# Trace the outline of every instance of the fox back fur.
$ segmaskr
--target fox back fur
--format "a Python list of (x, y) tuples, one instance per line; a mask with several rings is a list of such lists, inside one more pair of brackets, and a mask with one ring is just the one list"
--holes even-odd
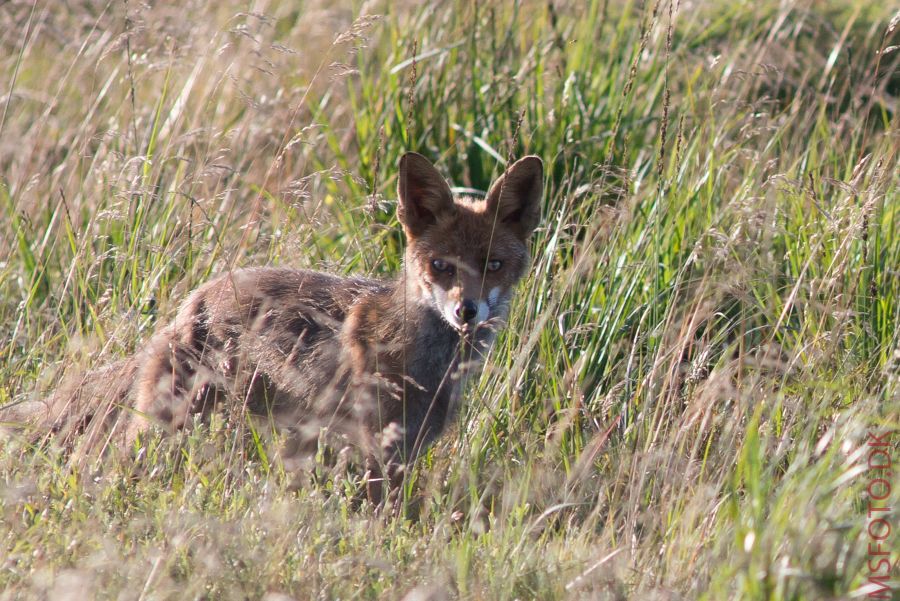
[(162, 328), (132, 357), (66, 382), (45, 403), (44, 419), (50, 429), (85, 436), (94, 447), (118, 440), (129, 443), (153, 424), (174, 432), (188, 424), (193, 416), (225, 403), (267, 417), (301, 441), (316, 441), (323, 426), (338, 432), (363, 449), (372, 462), (398, 471), (439, 435), (458, 404), (464, 377), (486, 352), (497, 326), (505, 319), (514, 287), (529, 267), (528, 240), (539, 221), (544, 172), (540, 159), (531, 155), (516, 162), (496, 181), (484, 199), (455, 195), (438, 171), (421, 154), (407, 153), (399, 163), (398, 216), (407, 239), (403, 270), (394, 280), (385, 281), (282, 268), (247, 268), (224, 273), (196, 289), (182, 304), (173, 322)]

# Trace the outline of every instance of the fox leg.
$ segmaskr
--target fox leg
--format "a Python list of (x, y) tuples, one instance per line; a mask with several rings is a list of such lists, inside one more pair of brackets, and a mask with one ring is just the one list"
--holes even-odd
[(126, 437), (129, 442), (155, 422), (170, 431), (176, 431), (183, 428), (193, 414), (209, 409), (211, 370), (203, 364), (202, 350), (197, 349), (188, 341), (180, 340), (175, 329), (170, 326), (157, 333), (141, 353), (142, 359), (135, 386), (135, 413), (129, 421)]
[(376, 505), (393, 505), (396, 511), (401, 495), (401, 491), (408, 469), (414, 462), (423, 441), (418, 440), (422, 430), (419, 420), (408, 420), (405, 427), (395, 421), (388, 423), (382, 430), (379, 436), (381, 449), (380, 456), (369, 454), (366, 459), (366, 483), (369, 500)]
[(366, 490), (366, 495), (370, 503), (383, 508), (391, 505), (396, 507), (397, 502), (400, 498), (401, 489), (406, 471), (406, 464), (399, 461), (382, 462), (374, 455), (367, 455), (365, 459), (365, 472), (364, 479)]

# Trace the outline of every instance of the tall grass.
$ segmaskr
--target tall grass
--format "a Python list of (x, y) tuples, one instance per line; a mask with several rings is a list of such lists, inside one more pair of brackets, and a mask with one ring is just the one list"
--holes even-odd
[[(539, 154), (547, 165), (544, 222), (534, 241), (532, 275), (521, 285), (512, 315), (456, 425), (417, 465), (404, 515), (384, 516), (355, 505), (353, 475), (327, 471), (309, 482), (236, 434), (236, 424), (217, 418), (174, 440), (151, 441), (129, 458), (110, 457), (82, 470), (54, 445), (35, 447), (10, 430), (0, 442), (0, 598), (296, 598), (527, 599), (531, 598), (820, 600), (865, 595), (868, 585), (866, 435), (900, 428), (900, 170), (898, 17), (883, 2), (531, 2), (350, 3), (261, 1), (146, 5), (127, 1), (107, 4), (6, 3), (0, 18), (0, 407), (37, 400), (67, 372), (98, 366), (134, 351), (193, 287), (226, 268), (267, 263), (387, 276), (398, 269), (403, 245), (394, 213), (397, 159), (408, 149), (427, 154), (456, 185), (484, 190), (512, 156)], [(900, 487), (885, 502), (896, 525)]]

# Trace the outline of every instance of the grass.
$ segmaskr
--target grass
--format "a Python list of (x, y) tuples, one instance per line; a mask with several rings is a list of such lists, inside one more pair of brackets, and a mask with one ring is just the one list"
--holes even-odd
[[(534, 241), (532, 275), (522, 284), (509, 322), (455, 427), (419, 462), (409, 498), (419, 498), (418, 517), (380, 516), (354, 505), (352, 475), (328, 472), (298, 487), (296, 476), (220, 418), (174, 440), (150, 440), (132, 457), (110, 457), (84, 469), (52, 444), (36, 446), (8, 431), (0, 444), (0, 598), (150, 598), (673, 599), (821, 600), (860, 597), (869, 592), (867, 435), (900, 429), (900, 168), (898, 18), (883, 2), (627, 2), (406, 3), (232, 2), (147, 5), (126, 2), (103, 4), (11, 3), (0, 15), (0, 406), (41, 397), (65, 372), (99, 366), (135, 351), (193, 287), (226, 268), (269, 263), (385, 276), (398, 270), (403, 245), (394, 214), (397, 159), (407, 149), (425, 153), (457, 185), (484, 190), (510, 157), (534, 152), (547, 168), (544, 222)], [(896, 527), (900, 486), (884, 502)], [(886, 597), (900, 599), (897, 569)], [(897, 561), (897, 531), (887, 541)]]

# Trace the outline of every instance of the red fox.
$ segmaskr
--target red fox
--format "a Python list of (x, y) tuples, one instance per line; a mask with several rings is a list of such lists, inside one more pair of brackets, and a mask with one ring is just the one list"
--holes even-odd
[[(78, 427), (109, 440), (115, 432), (128, 443), (153, 424), (174, 431), (188, 424), (192, 416), (224, 403), (239, 404), (253, 414), (265, 416), (301, 440), (316, 441), (323, 426), (338, 431), (365, 449), (372, 474), (379, 474), (376, 464), (388, 467), (391, 479), (439, 435), (456, 408), (465, 376), (485, 353), (499, 324), (505, 319), (513, 289), (529, 268), (528, 242), (540, 219), (544, 164), (533, 155), (515, 162), (492, 186), (484, 199), (454, 195), (445, 180), (424, 156), (408, 152), (399, 162), (398, 214), (407, 242), (402, 272), (394, 280), (382, 281), (282, 268), (247, 268), (224, 273), (196, 289), (181, 306), (173, 322), (156, 333), (143, 349), (127, 360), (83, 376), (77, 385), (60, 390), (51, 397), (51, 419), (59, 428), (73, 405), (95, 405)], [(104, 398), (114, 409), (99, 408)], [(115, 411), (116, 404), (133, 410)]]

